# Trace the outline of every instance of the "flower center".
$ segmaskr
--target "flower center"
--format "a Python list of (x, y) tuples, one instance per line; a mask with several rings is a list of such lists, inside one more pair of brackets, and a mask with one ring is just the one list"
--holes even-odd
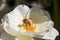
[(34, 23), (32, 22), (28, 19), (24, 19), (23, 21), (24, 25), (23, 23), (24, 29), (25, 30), (28, 32), (34, 32), (36, 28)]

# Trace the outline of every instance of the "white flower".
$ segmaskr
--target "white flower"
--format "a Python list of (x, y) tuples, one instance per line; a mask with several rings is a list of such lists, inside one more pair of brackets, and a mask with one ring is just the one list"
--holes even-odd
[[(32, 40), (33, 39), (33, 37), (42, 38), (42, 39), (51, 39), (51, 40), (54, 40), (58, 34), (58, 31), (56, 29), (54, 29), (53, 25), (54, 25), (53, 21), (52, 22), (49, 15), (48, 12), (45, 11), (46, 10), (38, 9), (38, 8), (31, 8), (31, 9), (27, 6), (26, 5), (23, 6), (23, 5), (20, 5), (16, 7), (13, 11), (10, 12), (11, 12), (5, 15), (4, 18), (2, 18), (2, 24), (5, 31), (9, 34), (13, 36), (15, 36), (19, 38), (15, 40)], [(32, 25), (34, 30), (32, 31), (32, 29), (28, 28), (28, 30), (27, 29), (26, 30), (24, 29), (24, 22), (23, 21), (25, 19), (29, 20), (30, 23), (31, 23), (32, 26)], [(36, 28), (34, 29), (34, 27)], [(33, 23), (33, 22), (35, 22)], [(27, 31), (29, 31), (27, 32)], [(50, 34), (50, 33), (52, 33)], [(46, 37), (46, 36), (48, 36)], [(32, 24), (33, 24), (33, 25)], [(29, 27), (30, 27), (30, 26)], [(47, 38), (48, 37), (48, 38)]]

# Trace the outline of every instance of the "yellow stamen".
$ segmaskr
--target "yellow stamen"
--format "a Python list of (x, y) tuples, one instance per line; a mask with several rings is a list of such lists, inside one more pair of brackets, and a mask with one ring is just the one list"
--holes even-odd
[(27, 19), (25, 23), (24, 24), (24, 29), (28, 32), (34, 32), (36, 28), (34, 23), (32, 21), (32, 23)]

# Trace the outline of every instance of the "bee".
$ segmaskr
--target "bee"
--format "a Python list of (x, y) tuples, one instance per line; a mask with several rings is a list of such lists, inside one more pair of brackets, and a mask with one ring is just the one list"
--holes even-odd
[(30, 20), (28, 19), (23, 19), (23, 24), (22, 25), (18, 24), (18, 27), (22, 27), (25, 23), (26, 26), (30, 26), (31, 24)]
[[(23, 24), (22, 24), (23, 29), (27, 31), (28, 32), (34, 32), (36, 28), (35, 25), (31, 20), (27, 19), (23, 19)], [(20, 27), (21, 25), (17, 25)]]
[(24, 22), (23, 26), (24, 24), (24, 29), (28, 32), (34, 32), (35, 31), (35, 27), (34, 23), (30, 20), (28, 19), (24, 19), (23, 22)]
[(23, 22), (24, 24), (28, 24), (30, 27), (31, 23), (29, 19), (24, 19)]

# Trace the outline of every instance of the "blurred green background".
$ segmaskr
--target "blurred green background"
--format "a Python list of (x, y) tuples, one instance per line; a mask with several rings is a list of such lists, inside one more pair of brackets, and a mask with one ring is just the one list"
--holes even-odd
[[(0, 11), (0, 19), (7, 13), (8, 13), (13, 10), (16, 6), (22, 4), (26, 4), (27, 5), (32, 7), (31, 3), (32, 4), (34, 2), (41, 3), (42, 4), (44, 8), (42, 8), (46, 10), (50, 13), (52, 20), (53, 20), (55, 24), (54, 25), (56, 26), (54, 26), (60, 33), (60, 0), (6, 0), (6, 2), (4, 2), (1, 0), (0, 1), (0, 6), (1, 8), (1, 4), (4, 3), (7, 5), (1, 10)], [(59, 35), (56, 39), (56, 40), (60, 40), (60, 36)], [(28, 4), (29, 4), (30, 5), (28, 5)], [(1, 21), (0, 20), (0, 22), (1, 22)]]

